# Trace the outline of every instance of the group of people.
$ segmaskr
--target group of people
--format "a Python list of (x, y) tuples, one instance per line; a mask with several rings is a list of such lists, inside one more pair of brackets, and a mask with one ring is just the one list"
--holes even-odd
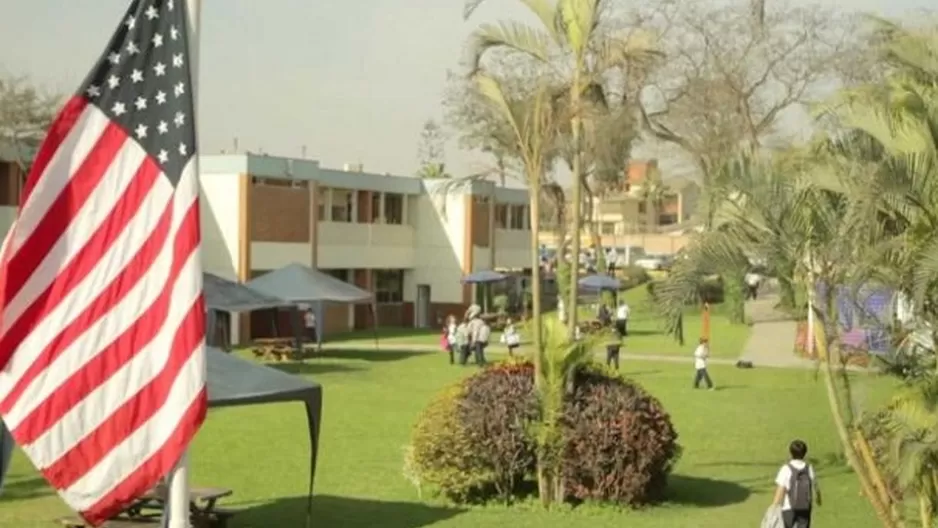
[[(477, 305), (471, 305), (460, 322), (454, 315), (448, 316), (441, 337), (441, 347), (448, 352), (450, 365), (457, 362), (461, 365), (467, 365), (470, 355), (473, 356), (475, 364), (481, 366), (486, 364), (485, 352), (489, 344), (492, 331), (490, 326), (481, 316), (481, 308)], [(513, 355), (515, 350), (520, 344), (520, 338), (510, 319), (501, 338), (508, 348), (509, 355)]]

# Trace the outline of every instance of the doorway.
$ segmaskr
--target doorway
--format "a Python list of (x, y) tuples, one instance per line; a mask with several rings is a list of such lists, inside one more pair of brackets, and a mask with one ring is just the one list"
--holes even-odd
[(417, 293), (415, 307), (415, 327), (420, 328), (426, 328), (430, 327), (430, 323), (429, 319), (430, 309), (431, 290), (430, 285), (422, 284), (417, 285)]

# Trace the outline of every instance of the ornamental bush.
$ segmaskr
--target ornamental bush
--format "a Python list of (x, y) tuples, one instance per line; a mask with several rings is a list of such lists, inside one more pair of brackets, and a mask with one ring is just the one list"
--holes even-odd
[[(408, 463), (414, 479), (456, 502), (482, 501), (495, 498), (508, 502), (533, 486), (536, 469), (536, 451), (533, 437), (539, 414), (531, 364), (514, 362), (494, 365), (468, 378), (433, 401), (420, 417), (415, 427)], [(675, 430), (660, 402), (637, 385), (599, 367), (582, 366), (576, 376), (573, 391), (566, 396), (563, 420), (564, 447), (562, 467), (566, 492), (569, 499), (604, 501), (635, 505), (647, 504), (663, 498), (668, 476), (680, 453)]]
[(617, 377), (611, 377), (595, 368), (583, 368), (577, 375), (573, 394), (568, 400), (566, 412), (564, 471), (566, 491), (576, 499), (614, 502), (636, 506), (655, 502), (664, 498), (668, 476), (681, 453), (676, 433), (666, 412), (659, 401), (633, 382)]

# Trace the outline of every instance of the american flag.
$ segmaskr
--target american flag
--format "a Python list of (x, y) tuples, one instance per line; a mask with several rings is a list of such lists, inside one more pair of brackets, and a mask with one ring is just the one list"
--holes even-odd
[(48, 132), (25, 183), (19, 213), (0, 256), (0, 415), (25, 453), (70, 506), (95, 526), (114, 515), (172, 470), (206, 415), (203, 303), (201, 276), (197, 165), (186, 12), (183, 0), (133, 0), (105, 51), (77, 93), (69, 99)]

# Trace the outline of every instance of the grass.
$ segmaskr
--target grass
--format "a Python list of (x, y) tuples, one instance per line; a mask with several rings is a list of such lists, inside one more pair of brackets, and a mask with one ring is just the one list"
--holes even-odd
[[(629, 332), (624, 352), (631, 354), (674, 356), (682, 355), (690, 357), (702, 330), (702, 316), (699, 309), (689, 308), (684, 318), (685, 343), (683, 347), (672, 337), (665, 334), (661, 319), (655, 314), (645, 286), (643, 285), (621, 293), (631, 309)], [(720, 306), (715, 306), (711, 316), (711, 355), (716, 358), (736, 359), (740, 356), (750, 335), (750, 327), (746, 325), (731, 324), (726, 316), (721, 313)], [(397, 347), (413, 345), (425, 348), (439, 346), (439, 329), (394, 328), (378, 328), (378, 337), (381, 344)], [(347, 347), (373, 348), (375, 332), (369, 330), (326, 336), (326, 343), (339, 343)], [(581, 305), (581, 318), (592, 319), (596, 314)]]
[[(825, 506), (817, 511), (816, 525), (872, 528), (878, 524), (859, 492), (854, 478), (838, 459), (836, 439), (828, 415), (823, 388), (810, 371), (770, 369), (741, 370), (714, 365), (712, 375), (721, 389), (713, 392), (691, 390), (691, 366), (671, 363), (625, 362), (624, 371), (660, 398), (671, 413), (685, 451), (670, 482), (671, 496), (667, 504), (637, 512), (593, 505), (547, 513), (531, 502), (511, 508), (493, 506), (462, 509), (430, 500), (422, 502), (402, 475), (403, 446), (407, 445), (411, 426), (432, 395), (475, 369), (448, 366), (442, 354), (334, 350), (304, 364), (284, 364), (277, 367), (318, 380), (324, 387), (324, 413), (313, 522), (316, 527), (382, 528), (473, 528), (485, 526), (597, 528), (627, 526), (634, 528), (709, 528), (757, 525), (771, 497), (773, 476), (785, 458), (787, 441), (799, 436), (808, 442), (825, 492)], [(243, 510), (231, 525), (236, 528), (287, 527), (304, 526), (306, 501), (308, 446), (305, 419), (301, 404), (274, 404), (212, 411), (191, 452), (194, 485), (231, 487), (236, 493), (225, 505)], [(5, 495), (0, 500), (0, 528), (51, 528), (56, 517), (68, 513), (57, 497), (46, 487), (21, 454), (16, 453)], [(884, 379), (862, 376), (855, 382), (870, 403), (879, 399), (889, 383)]]

